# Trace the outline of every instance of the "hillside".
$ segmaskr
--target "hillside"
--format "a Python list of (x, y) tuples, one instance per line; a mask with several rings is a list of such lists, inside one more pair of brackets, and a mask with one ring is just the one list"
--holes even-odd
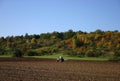
[(43, 33), (39, 35), (38, 34), (30, 35), (29, 36), (26, 32), (25, 36), (15, 36), (1, 37), (0, 40), (0, 55), (11, 55), (15, 57), (20, 57), (24, 55), (25, 56), (33, 56), (50, 55), (60, 53), (67, 55), (73, 56), (84, 57), (104, 57), (112, 59), (119, 59), (120, 55), (120, 32), (116, 30), (117, 31), (107, 31), (97, 30), (93, 32), (88, 33), (80, 31), (76, 31), (76, 32), (72, 30), (69, 30), (65, 32), (57, 32), (47, 33)]

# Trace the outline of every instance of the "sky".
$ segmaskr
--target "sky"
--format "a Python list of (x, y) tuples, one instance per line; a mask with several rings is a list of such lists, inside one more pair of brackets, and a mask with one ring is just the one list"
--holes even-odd
[(120, 31), (120, 0), (0, 0), (0, 37), (2, 36), (6, 37), (7, 36), (25, 35), (26, 33), (31, 34), (39, 34), (44, 33), (57, 31), (60, 32), (64, 32), (70, 30), (68, 29), (72, 29), (74, 31), (78, 31), (80, 30), (86, 32), (90, 32), (100, 29), (104, 31), (112, 31), (116, 30)]

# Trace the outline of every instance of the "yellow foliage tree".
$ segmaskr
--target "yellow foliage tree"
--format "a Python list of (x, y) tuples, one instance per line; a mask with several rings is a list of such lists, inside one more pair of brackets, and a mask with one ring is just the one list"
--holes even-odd
[(34, 38), (32, 38), (31, 41), (31, 43), (36, 43), (36, 39)]

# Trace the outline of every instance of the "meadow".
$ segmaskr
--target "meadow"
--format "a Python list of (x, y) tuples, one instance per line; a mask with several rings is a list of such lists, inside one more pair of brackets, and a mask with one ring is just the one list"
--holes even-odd
[[(23, 58), (44, 58), (57, 59), (59, 56), (63, 56), (65, 60), (89, 60), (102, 61), (108, 61), (109, 59), (108, 58), (98, 57), (84, 57), (72, 56), (61, 54), (51, 54), (53, 55), (49, 55), (35, 56), (23, 56)], [(12, 55), (1, 55), (0, 58), (13, 58)]]

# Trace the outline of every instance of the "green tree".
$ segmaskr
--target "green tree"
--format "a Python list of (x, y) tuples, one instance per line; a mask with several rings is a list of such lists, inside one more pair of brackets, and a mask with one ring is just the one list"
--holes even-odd
[(81, 41), (75, 36), (74, 36), (72, 40), (73, 44), (73, 48), (76, 48), (82, 46), (84, 43)]
[(65, 39), (67, 39), (72, 38), (75, 34), (76, 33), (72, 31), (74, 30), (67, 30), (69, 31), (65, 32)]

